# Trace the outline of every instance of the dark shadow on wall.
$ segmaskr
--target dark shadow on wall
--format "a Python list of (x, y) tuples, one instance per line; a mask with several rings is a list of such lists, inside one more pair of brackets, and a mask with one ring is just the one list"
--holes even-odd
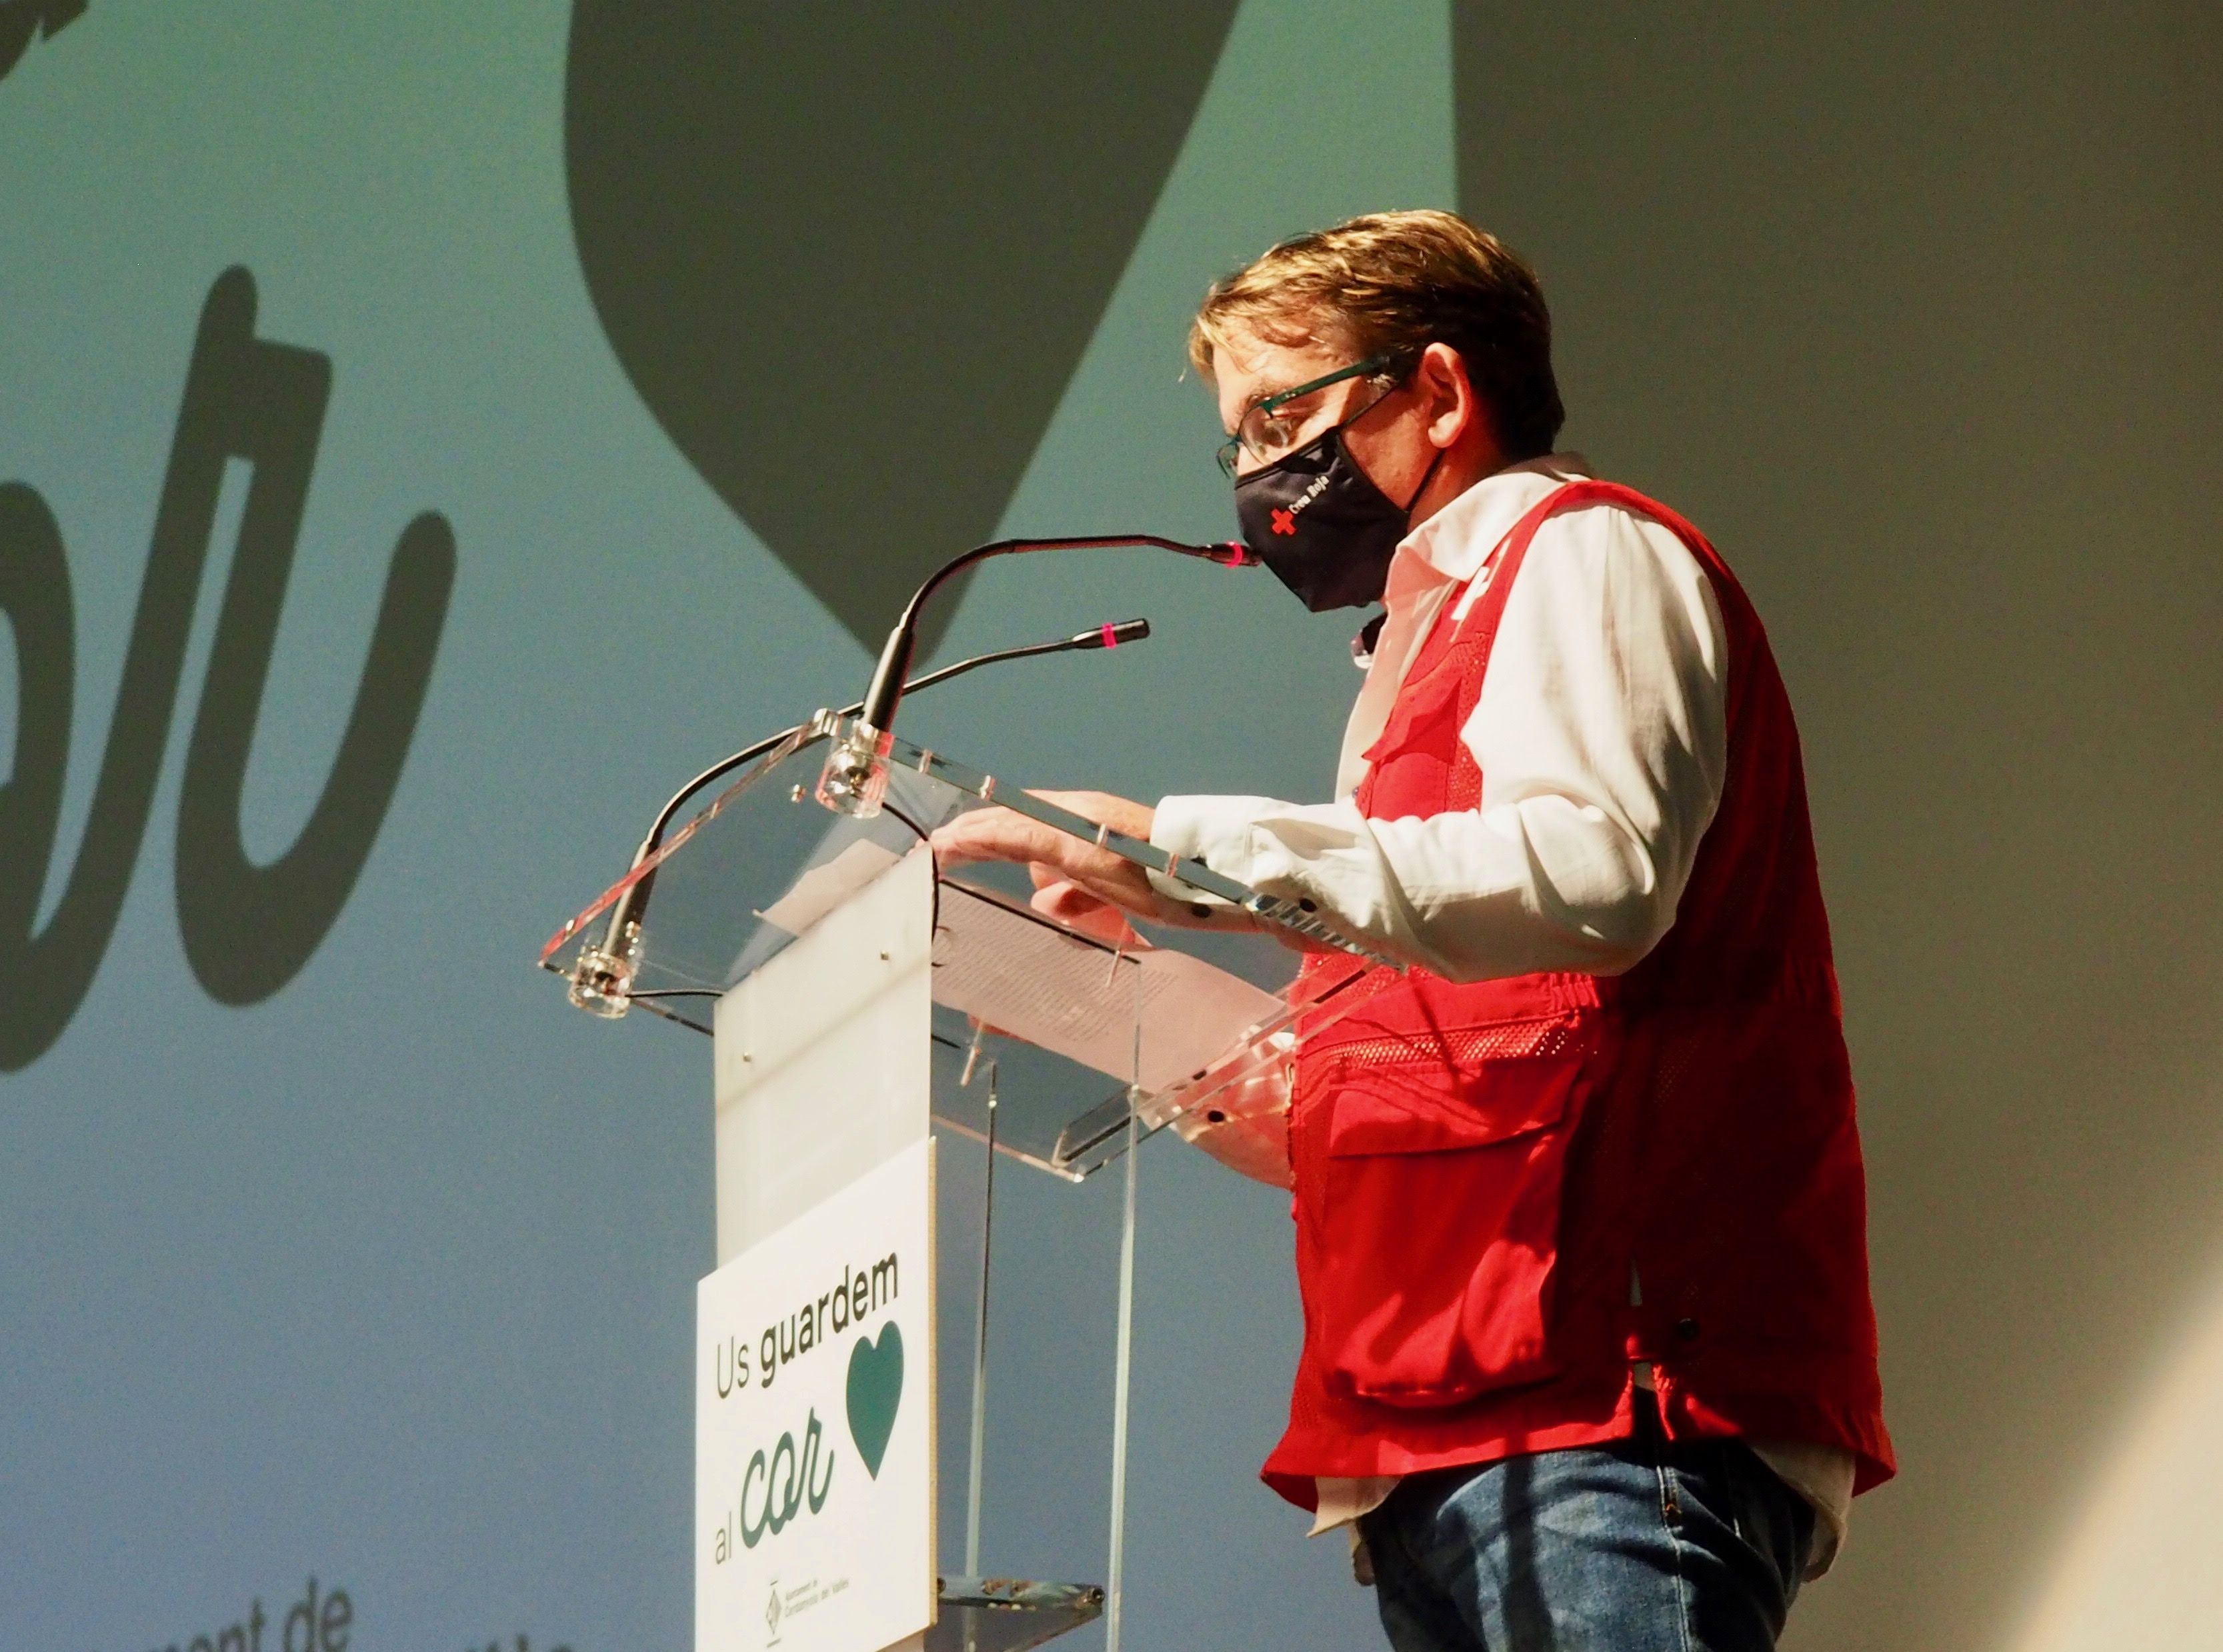
[(697, 3), (691, 0), (580, 0), (573, 15), (567, 85), (567, 163), (576, 242), (600, 319), (625, 370), (673, 441), (729, 506), (860, 640), (876, 644), (911, 588), (929, 568), (992, 533), (1117, 284), (1200, 101), (1236, 9), (1231, 0), (1112, 6), (1021, 0), (976, 5)]
[(1785, 1647), (1929, 1652), (2006, 1646), (2083, 1500), (2119, 1416), (2223, 1249), (2223, 1115), (2214, 1090), (2223, 927), (2223, 540), (2215, 451), (2223, 427), (2223, 21), (2212, 7), (1665, 5), (1635, 0), (1566, 10), (1458, 5), (1460, 200), (1538, 262), (1554, 310), (1572, 445), (1696, 518), (1759, 601), (1798, 704), (1860, 1085), (1887, 1404), (1905, 1473), (1857, 1509), (1840, 1573), (1801, 1596)]
[(35, 37), (48, 40), (85, 13), (88, 0), (0, 0), (0, 79), (3, 79), (16, 67)]

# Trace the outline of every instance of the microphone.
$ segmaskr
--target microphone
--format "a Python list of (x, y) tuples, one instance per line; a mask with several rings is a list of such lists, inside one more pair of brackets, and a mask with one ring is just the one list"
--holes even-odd
[(1239, 540), (1197, 544), (1149, 535), (1135, 534), (1005, 540), (979, 546), (952, 559), (929, 575), (911, 597), (887, 639), (867, 690), (856, 712), (868, 737), (891, 734), (915, 645), (918, 625), (928, 600), (945, 581), (979, 562), (996, 556), (1052, 550), (1139, 547), (1155, 548), (1235, 568), (1259, 566), (1260, 558)]
[[(1093, 631), (1077, 633), (1067, 641), (1065, 646), (1076, 650), (1107, 649), (1146, 638), (1150, 635), (1149, 622), (1145, 618), (1123, 622), (1105, 624)], [(905, 685), (907, 694), (926, 685), (922, 681)]]
[[(583, 949), (574, 967), (570, 997), (576, 1007), (610, 1020), (626, 1014), (637, 960), (640, 928), (656, 877), (653, 870), (636, 877), (613, 904), (601, 944)], [(985, 666), (1055, 653), (1105, 650), (1146, 639), (1152, 632), (1147, 618), (1136, 619), (1093, 626), (1060, 639), (995, 650), (966, 658), (911, 680), (904, 686), (905, 692), (923, 691)], [(712, 782), (767, 753), (805, 727), (797, 724), (721, 760), (688, 781), (659, 810), (633, 857), (627, 875), (630, 878), (658, 851), (671, 821), (684, 803)], [(855, 716), (862, 707), (861, 700), (842, 709), (837, 715)]]
[(816, 792), (823, 805), (860, 819), (878, 813), (885, 781), (885, 757), (891, 747), (892, 732), (924, 606), (937, 588), (952, 576), (992, 557), (1049, 550), (1150, 547), (1234, 568), (1261, 566), (1261, 559), (1239, 540), (1197, 544), (1144, 533), (998, 541), (976, 547), (938, 567), (916, 590), (888, 637), (850, 732), (828, 755)]

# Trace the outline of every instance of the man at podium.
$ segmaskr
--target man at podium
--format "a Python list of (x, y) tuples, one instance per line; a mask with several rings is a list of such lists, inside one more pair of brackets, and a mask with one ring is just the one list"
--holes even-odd
[[(1288, 1160), (1306, 1328), (1288, 1429), (1263, 1471), (1270, 1486), (1351, 1540), (1399, 1652), (1509, 1647), (1720, 1652), (1773, 1646), (1802, 1580), (1825, 1572), (1844, 1540), (1851, 1498), (1894, 1472), (1881, 1413), (1854, 1097), (1792, 715), (1760, 619), (1725, 563), (1691, 523), (1554, 448), (1563, 418), (1540, 286), (1520, 258), (1456, 215), (1376, 214), (1285, 242), (1211, 288), (1191, 330), (1191, 358), (1216, 391), (1244, 538), (1310, 609), (1383, 605), (1357, 642), (1365, 674), (1344, 742), (1336, 801), (1309, 806), (1247, 796), (1166, 797), (1154, 807), (1096, 794), (1063, 794), (1066, 807), (1328, 918), (1404, 965), (1355, 984), (1357, 1008), (1300, 1030), (1289, 1058)], [(989, 810), (936, 834), (943, 857), (1032, 860), (1046, 907), (1183, 921), (1193, 914), (1123, 859)]]

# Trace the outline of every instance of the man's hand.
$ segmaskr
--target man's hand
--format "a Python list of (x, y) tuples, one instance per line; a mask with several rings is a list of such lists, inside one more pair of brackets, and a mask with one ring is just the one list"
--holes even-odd
[[(1201, 914), (1196, 908), (1163, 898), (1151, 887), (1142, 868), (1085, 839), (1074, 838), (1008, 809), (994, 807), (966, 813), (933, 833), (931, 843), (939, 864), (944, 868), (996, 859), (1029, 864), (1037, 889), (1036, 908), (1073, 926), (1113, 939), (1126, 928), (1120, 912), (1162, 922), (1194, 924)], [(1130, 838), (1148, 841), (1155, 813), (1151, 807), (1099, 792), (1037, 791), (1031, 795)]]
[[(1006, 808), (994, 807), (967, 812), (932, 833), (931, 845), (939, 865), (944, 868), (998, 859), (1032, 866), (1038, 890), (1062, 883), (1099, 902), (1144, 916), (1156, 916), (1161, 903), (1141, 868), (1114, 854)], [(1038, 792), (1032, 795), (1128, 836), (1147, 840), (1154, 813), (1149, 807), (1100, 793)]]

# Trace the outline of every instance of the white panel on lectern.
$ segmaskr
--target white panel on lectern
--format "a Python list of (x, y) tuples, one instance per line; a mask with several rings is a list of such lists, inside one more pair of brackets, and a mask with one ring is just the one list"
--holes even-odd
[(696, 1393), (696, 1652), (876, 1652), (929, 1626), (935, 1605), (932, 1183), (932, 1142), (923, 1140), (849, 1184), (702, 1281), (698, 1288)]

